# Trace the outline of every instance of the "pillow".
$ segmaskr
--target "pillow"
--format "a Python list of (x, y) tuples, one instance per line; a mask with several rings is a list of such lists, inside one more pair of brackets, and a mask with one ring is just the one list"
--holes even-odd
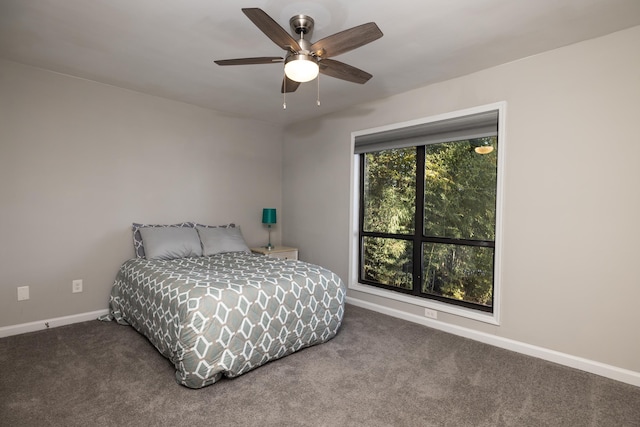
[(134, 223), (132, 224), (133, 236), (133, 242), (136, 258), (145, 258), (145, 252), (142, 237), (139, 230), (143, 227), (186, 227), (193, 228), (195, 223), (189, 222), (182, 223), (169, 225), (153, 224), (144, 224)]
[(145, 252), (146, 259), (158, 259), (165, 260), (188, 257), (197, 257), (202, 256), (202, 250), (197, 231), (190, 227), (143, 227), (138, 230), (142, 236)]
[(249, 253), (250, 251), (241, 233), (240, 227), (217, 227), (213, 228), (195, 227), (202, 243), (203, 253), (204, 256), (214, 255), (219, 253), (230, 252), (236, 252), (240, 251)]

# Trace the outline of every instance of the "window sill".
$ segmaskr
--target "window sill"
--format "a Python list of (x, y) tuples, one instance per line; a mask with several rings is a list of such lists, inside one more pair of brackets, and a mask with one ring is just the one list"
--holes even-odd
[(494, 325), (500, 325), (496, 312), (492, 313), (488, 313), (456, 306), (440, 302), (398, 293), (355, 282), (349, 283), (349, 288), (359, 292), (370, 294), (389, 299), (446, 313)]

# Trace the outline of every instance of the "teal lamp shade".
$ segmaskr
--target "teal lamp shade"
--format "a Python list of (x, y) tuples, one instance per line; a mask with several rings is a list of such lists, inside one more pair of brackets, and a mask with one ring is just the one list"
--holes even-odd
[(276, 224), (277, 220), (276, 209), (274, 208), (265, 208), (264, 210), (263, 208), (262, 223), (265, 224)]

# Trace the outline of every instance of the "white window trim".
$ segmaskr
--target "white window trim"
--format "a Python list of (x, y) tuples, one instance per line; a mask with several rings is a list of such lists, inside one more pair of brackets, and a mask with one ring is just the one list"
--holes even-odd
[[(435, 310), (474, 320), (496, 325), (500, 325), (502, 271), (502, 249), (504, 173), (506, 150), (506, 101), (481, 106), (395, 124), (352, 132), (351, 137), (351, 151), (352, 161), (350, 191), (350, 225), (351, 247), (349, 253), (349, 272), (348, 285), (349, 289)], [(359, 178), (360, 168), (359, 155), (354, 154), (354, 144), (357, 136), (380, 132), (479, 113), (485, 112), (498, 109), (498, 133), (499, 143), (497, 169), (496, 210), (494, 277), (493, 313), (488, 313), (436, 301), (395, 292), (359, 283), (358, 278), (359, 241), (358, 237), (359, 223)]]

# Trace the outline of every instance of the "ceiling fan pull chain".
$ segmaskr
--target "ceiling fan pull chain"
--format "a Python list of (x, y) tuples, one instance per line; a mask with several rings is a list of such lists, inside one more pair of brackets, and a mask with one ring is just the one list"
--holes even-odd
[(286, 79), (286, 74), (282, 73), (284, 74), (283, 85), (283, 110), (286, 110), (287, 106), (286, 108), (286, 83), (287, 77)]
[(320, 76), (318, 73), (317, 80), (317, 105), (319, 108), (320, 104)]

